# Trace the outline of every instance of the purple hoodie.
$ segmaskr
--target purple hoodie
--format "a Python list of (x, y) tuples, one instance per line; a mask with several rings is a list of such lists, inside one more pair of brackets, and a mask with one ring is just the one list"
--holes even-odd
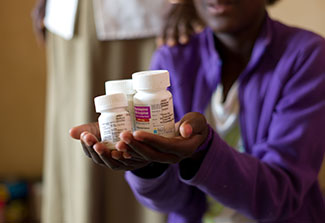
[[(297, 222), (306, 223), (325, 222), (325, 201), (321, 194), (317, 177), (324, 156), (325, 142), (325, 40), (316, 34), (303, 30), (286, 26), (267, 17), (260, 34), (254, 46), (249, 64), (239, 77), (240, 123), (245, 153), (239, 153), (229, 146), (211, 129), (207, 140), (199, 149), (206, 149), (207, 153), (198, 171), (192, 179), (186, 180), (180, 176), (180, 168), (178, 164), (172, 165), (160, 176), (153, 179), (144, 179), (126, 171), (126, 178), (137, 199), (145, 206), (168, 214), (168, 222), (175, 223), (201, 222), (206, 208), (205, 194), (208, 194), (225, 205), (261, 222)], [(177, 121), (186, 113), (191, 111), (204, 112), (221, 78), (221, 61), (214, 46), (213, 33), (209, 28), (193, 37), (188, 45), (180, 45), (170, 48), (165, 46), (157, 50), (152, 61), (151, 69), (168, 69), (171, 75), (171, 91), (174, 97), (175, 115)]]

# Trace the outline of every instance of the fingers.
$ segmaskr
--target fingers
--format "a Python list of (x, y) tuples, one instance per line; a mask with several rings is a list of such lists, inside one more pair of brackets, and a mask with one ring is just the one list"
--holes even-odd
[(133, 133), (126, 131), (120, 134), (121, 141), (115, 145), (116, 150), (110, 150), (104, 143), (100, 143), (99, 140), (100, 135), (99, 130), (98, 123), (92, 123), (78, 126), (71, 129), (70, 132), (71, 137), (81, 140), (83, 149), (85, 154), (98, 164), (107, 166), (113, 169), (132, 169), (146, 164), (150, 162), (171, 163), (176, 163), (183, 159), (192, 155), (198, 146), (202, 144), (208, 135), (208, 128), (204, 116), (199, 113), (192, 112), (185, 115), (180, 122), (176, 123), (175, 126), (177, 130), (177, 136), (170, 138), (163, 137), (142, 131), (137, 131)]
[(94, 149), (97, 153), (99, 157), (105, 165), (106, 166), (114, 170), (132, 170), (143, 167), (144, 166), (148, 164), (148, 162), (143, 160), (141, 160), (127, 159), (123, 157), (123, 152), (122, 152), (115, 150), (111, 150), (106, 147), (104, 143), (97, 143), (94, 145)]
[(82, 143), (83, 149), (85, 153), (88, 157), (92, 158), (93, 161), (98, 164), (104, 164), (104, 163), (97, 153), (94, 151), (93, 146), (94, 145), (98, 142), (97, 138), (93, 135), (92, 134), (87, 132), (83, 132), (80, 137), (81, 143)]
[[(142, 131), (137, 131), (133, 133), (134, 138), (136, 142), (141, 143), (147, 146), (153, 150), (158, 151), (163, 154), (174, 155), (180, 159), (185, 158), (192, 155), (197, 148), (203, 143), (206, 138), (208, 134), (208, 127), (205, 118), (202, 114), (193, 112), (185, 115), (180, 122), (175, 125), (179, 126), (179, 130), (180, 136), (176, 136), (171, 138), (167, 138)], [(142, 151), (136, 150), (138, 152), (144, 152), (150, 154), (140, 154), (152, 157), (149, 150), (147, 151), (146, 147), (142, 146)]]
[(181, 4), (187, 1), (185, 0), (170, 0), (168, 1), (172, 4)]
[(100, 138), (100, 134), (99, 130), (98, 123), (88, 123), (90, 124), (85, 124), (78, 126), (74, 127), (71, 129), (69, 131), (70, 136), (75, 139), (81, 139), (81, 135), (83, 132), (87, 132), (91, 133), (97, 137), (98, 139)]
[(84, 152), (87, 157), (91, 158), (91, 156), (90, 152), (89, 152), (87, 147), (84, 142), (81, 141), (82, 147)]
[[(106, 143), (98, 141), (97, 137), (94, 134), (90, 133), (98, 131), (98, 127), (96, 123), (89, 124), (80, 126), (71, 129), (70, 133), (72, 137), (80, 139), (85, 154), (90, 158), (97, 164), (108, 167), (115, 170), (131, 170), (142, 167), (150, 163), (137, 154), (133, 152), (132, 156), (127, 152), (119, 151), (108, 148)], [(90, 130), (92, 132), (85, 131), (83, 130)]]
[(143, 157), (136, 152), (131, 148), (124, 142), (123, 141), (119, 141), (116, 145), (116, 148), (117, 150), (122, 152), (122, 157), (125, 159), (142, 160), (143, 160)]
[(194, 4), (192, 0), (174, 0), (174, 1), (169, 10), (166, 18), (166, 22), (164, 26), (162, 37), (158, 39), (158, 47), (164, 43), (171, 47), (177, 44), (186, 44), (189, 42), (190, 38), (193, 34), (201, 32), (205, 26), (203, 21), (199, 16), (195, 8)]
[[(108, 149), (103, 143), (96, 143), (94, 146), (94, 151), (97, 155), (97, 156), (101, 161), (104, 165), (112, 169), (117, 170), (121, 170), (125, 169), (125, 166), (117, 160), (116, 161), (113, 157), (113, 150)], [(116, 152), (114, 156), (117, 158), (121, 156), (117, 153)], [(94, 158), (93, 160), (95, 161)]]
[(207, 123), (205, 117), (201, 114), (197, 112), (191, 112), (184, 115), (180, 122), (180, 126), (179, 131), (182, 137), (187, 138), (188, 138), (193, 135), (202, 135), (207, 134), (208, 129), (207, 127)]
[(190, 26), (188, 25), (190, 24), (184, 23), (180, 23), (178, 26), (178, 41), (179, 43), (184, 45), (188, 43), (189, 42), (189, 38), (193, 33), (192, 27)]
[(192, 26), (195, 34), (196, 33), (197, 34), (203, 31), (205, 26), (203, 22), (200, 20), (198, 21), (196, 21), (192, 22)]
[(191, 140), (187, 140), (181, 137), (178, 137), (168, 138), (156, 135), (142, 131), (137, 131), (133, 133), (135, 141), (142, 142), (142, 144), (146, 145), (153, 150), (153, 148), (161, 154), (168, 155), (167, 158), (169, 155), (173, 155), (178, 157), (178, 161), (181, 157), (188, 156), (191, 152), (192, 154), (192, 150), (191, 148), (197, 144), (196, 142), (196, 138), (191, 138)]
[(193, 133), (193, 130), (192, 126), (188, 123), (182, 123), (182, 124), (179, 131), (181, 136), (185, 138), (189, 138)]
[[(175, 154), (167, 153), (163, 153), (158, 150), (157, 150), (151, 145), (147, 145), (138, 141), (136, 138), (136, 135), (129, 134), (125, 133), (124, 133), (120, 135), (121, 140), (131, 149), (127, 151), (131, 154), (132, 157), (134, 153), (137, 157), (140, 157), (145, 160), (152, 162), (171, 163), (175, 163), (180, 160), (179, 159)], [(151, 136), (157, 136), (152, 134), (144, 132), (145, 133)], [(163, 137), (160, 138), (162, 138), (161, 140), (167, 139)]]
[(131, 132), (127, 131), (123, 131), (120, 135), (120, 137), (121, 141), (116, 144), (116, 148), (120, 151), (124, 152), (123, 157), (126, 158), (124, 155), (125, 155), (125, 153), (130, 155), (132, 158), (133, 159), (137, 159), (142, 160), (144, 159), (141, 155), (131, 148), (128, 144), (133, 140), (133, 136)]
[(164, 38), (166, 42), (166, 44), (170, 47), (172, 47), (176, 45), (177, 44), (178, 34), (176, 27), (171, 27), (167, 29), (165, 38)]

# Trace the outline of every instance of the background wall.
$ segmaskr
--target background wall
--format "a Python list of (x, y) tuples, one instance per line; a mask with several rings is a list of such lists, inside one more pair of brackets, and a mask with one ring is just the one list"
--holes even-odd
[(279, 2), (273, 6), (269, 8), (270, 15), (274, 18), (284, 22), (284, 23), (297, 26), (311, 30), (325, 37), (325, 1), (323, 0), (279, 0)]
[(35, 0), (14, 1), (8, 0), (2, 0), (0, 3), (0, 76), (1, 74), (0, 88), (0, 178), (19, 177), (37, 178), (41, 176), (42, 170), (43, 146), (43, 135), (45, 100), (45, 65), (44, 50), (38, 46), (33, 35), (31, 19), (31, 11)]
[[(1, 0), (0, 5), (0, 73), (1, 77), (0, 86), (0, 127), (0, 178), (8, 176), (40, 177), (42, 172), (44, 115), (45, 107), (45, 78), (46, 78), (44, 49), (37, 46), (36, 42), (33, 35), (30, 13), (34, 4), (34, 0), (29, 0), (19, 1)], [(325, 0), (282, 0), (275, 6), (270, 8), (270, 15), (288, 24), (295, 25), (310, 29), (325, 36)]]

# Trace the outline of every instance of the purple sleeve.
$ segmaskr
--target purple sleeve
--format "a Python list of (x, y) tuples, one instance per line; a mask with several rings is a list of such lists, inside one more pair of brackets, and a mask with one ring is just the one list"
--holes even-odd
[[(324, 202), (319, 192), (317, 177), (324, 156), (325, 144), (325, 136), (324, 132), (325, 120), (325, 53), (324, 40), (321, 44), (311, 47), (309, 52), (305, 52), (297, 57), (293, 73), (284, 86), (277, 104), (274, 109), (268, 128), (268, 136), (251, 147), (252, 154), (240, 153), (231, 148), (215, 133), (210, 138), (211, 142), (209, 150), (205, 157), (199, 170), (191, 180), (181, 180), (186, 184), (195, 186), (224, 204), (237, 210), (250, 217), (264, 221), (280, 219), (289, 219), (294, 216), (300, 216), (302, 221), (307, 218), (309, 222), (324, 222)], [(311, 220), (313, 211), (318, 218)]]
[[(168, 222), (173, 223), (197, 223), (201, 222), (204, 213), (206, 209), (206, 200), (205, 195), (203, 192), (192, 186), (184, 183), (178, 177), (178, 165), (171, 165), (161, 176), (151, 179), (144, 179), (135, 175), (130, 171), (126, 171), (125, 177), (130, 187), (138, 201), (145, 206), (158, 211), (168, 214)], [(167, 69), (162, 63), (165, 63), (168, 58), (163, 56), (163, 49), (160, 49), (154, 54), (151, 65), (151, 69)]]
[(169, 222), (173, 222), (186, 223), (191, 222), (196, 223), (201, 222), (202, 216), (206, 208), (205, 195), (195, 187), (185, 184), (179, 180), (178, 175), (177, 165), (172, 165), (159, 177), (152, 179), (145, 179), (138, 177), (131, 172), (130, 171), (126, 172), (126, 179), (138, 201), (144, 205), (152, 209), (169, 214)]

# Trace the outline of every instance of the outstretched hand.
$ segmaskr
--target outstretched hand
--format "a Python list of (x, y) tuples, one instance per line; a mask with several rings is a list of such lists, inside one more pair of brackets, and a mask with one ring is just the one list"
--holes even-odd
[(176, 123), (176, 137), (168, 138), (141, 131), (136, 131), (133, 133), (125, 131), (120, 134), (121, 141), (116, 144), (116, 150), (111, 150), (102, 142), (100, 142), (100, 135), (98, 123), (92, 123), (78, 126), (71, 129), (70, 132), (71, 137), (80, 140), (85, 154), (92, 159), (95, 163), (117, 170), (133, 170), (141, 168), (153, 162), (166, 163), (176, 163), (182, 160), (190, 157), (194, 154), (196, 149), (206, 140), (208, 133), (208, 127), (204, 116), (199, 113), (192, 112), (185, 115), (180, 122)]
[(105, 166), (112, 169), (117, 170), (132, 170), (140, 168), (145, 166), (149, 164), (150, 162), (139, 157), (132, 157), (128, 153), (109, 149), (104, 142), (100, 142), (100, 133), (98, 123), (91, 123), (73, 127), (70, 131), (70, 136), (75, 139), (80, 140), (84, 153), (96, 163), (102, 166)]
[(186, 158), (190, 158), (194, 154), (196, 150), (206, 139), (208, 135), (208, 127), (205, 118), (201, 113), (192, 112), (185, 115), (180, 122), (176, 123), (176, 137), (168, 138), (141, 131), (137, 131), (133, 133), (128, 132), (124, 132), (120, 135), (121, 141), (115, 147), (120, 151), (126, 152), (133, 157), (140, 157), (151, 162), (168, 163), (176, 163)]

